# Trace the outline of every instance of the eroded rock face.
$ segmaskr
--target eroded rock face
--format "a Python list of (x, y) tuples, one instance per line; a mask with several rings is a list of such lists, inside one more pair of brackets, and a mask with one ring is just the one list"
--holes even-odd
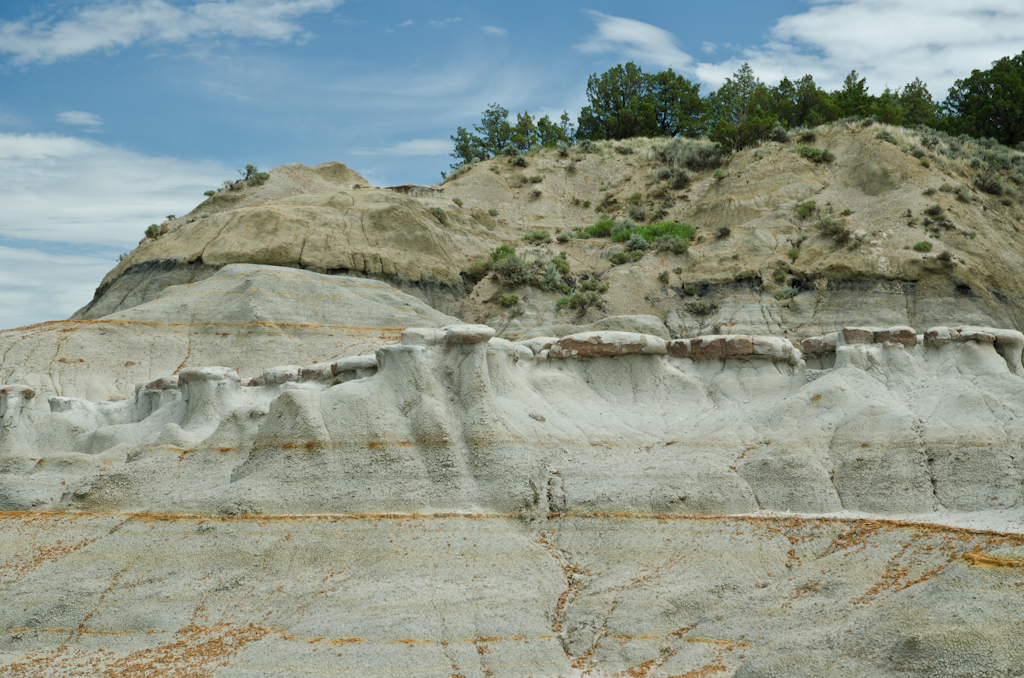
[(580, 358), (634, 355), (664, 355), (666, 351), (666, 342), (659, 337), (633, 333), (609, 331), (599, 331), (576, 334), (565, 337), (553, 343), (548, 352), (549, 358)]

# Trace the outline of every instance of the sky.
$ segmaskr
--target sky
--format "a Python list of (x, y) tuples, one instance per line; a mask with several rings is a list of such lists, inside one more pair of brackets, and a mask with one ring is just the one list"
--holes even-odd
[(629, 60), (652, 72), (671, 67), (711, 92), (746, 61), (766, 83), (811, 73), (825, 89), (838, 88), (849, 71), (858, 70), (874, 93), (921, 78), (939, 101), (956, 79), (1024, 50), (1024, 3), (1019, 0), (758, 0), (607, 2), (344, 0), (3, 0), (0, 4), (0, 329), (65, 318), (87, 302), (119, 254), (135, 248), (147, 225), (190, 211), (204, 196), (250, 162), (265, 170), (280, 164), (342, 161), (378, 186), (438, 182), (452, 160), (450, 136), (458, 126), (471, 127), (490, 103), (555, 119), (565, 110), (575, 117), (584, 105), (587, 77)]

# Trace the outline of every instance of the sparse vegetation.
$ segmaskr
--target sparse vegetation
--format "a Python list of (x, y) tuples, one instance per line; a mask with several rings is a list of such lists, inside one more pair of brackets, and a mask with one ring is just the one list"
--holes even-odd
[(998, 196), (1003, 195), (1006, 189), (999, 176), (994, 174), (988, 174), (986, 175), (978, 175), (974, 182), (976, 187), (980, 190), (991, 195)]
[(488, 214), (492, 217), (494, 217), (498, 216), (499, 212), (496, 208), (489, 208), (488, 210)]
[(721, 169), (716, 169), (713, 176), (718, 182), (724, 179), (726, 175), (725, 171)]
[(533, 175), (528, 178), (529, 183), (533, 184), (537, 184), (542, 182), (543, 180), (543, 176), (537, 175)]
[(456, 198), (452, 198), (452, 202), (456, 205), (461, 208), (463, 206), (463, 202), (461, 198), (455, 197)]
[(775, 299), (779, 300), (783, 300), (793, 298), (799, 293), (799, 289), (792, 287), (787, 287), (776, 291), (774, 294)]
[(815, 228), (824, 235), (831, 238), (837, 246), (841, 246), (845, 245), (849, 242), (851, 235), (850, 231), (846, 228), (842, 221), (834, 219), (830, 217), (826, 217), (815, 223)]
[(499, 298), (499, 302), (501, 306), (505, 307), (509, 307), (513, 306), (519, 302), (519, 296), (513, 293), (503, 293)]
[(816, 201), (812, 200), (808, 200), (799, 204), (797, 207), (797, 215), (802, 219), (808, 219), (817, 209)]
[(663, 270), (658, 277), (659, 281), (664, 285), (668, 285), (670, 278), (669, 272), (667, 270)]
[(443, 209), (439, 207), (432, 207), (429, 211), (441, 224), (447, 226), (449, 223), (447, 215)]
[(788, 250), (788, 255), (791, 261), (795, 261), (799, 256), (800, 252), (799, 247), (793, 246)]
[(703, 300), (697, 300), (686, 305), (687, 311), (693, 315), (704, 317), (712, 314), (718, 310), (718, 304)]
[(779, 283), (783, 282), (786, 278), (786, 273), (783, 269), (779, 269), (773, 274), (773, 278), (775, 282)]
[(168, 222), (169, 221), (176, 219), (176, 217), (174, 214), (170, 214), (165, 217), (165, 218)]
[(570, 295), (561, 297), (556, 303), (557, 308), (562, 309), (567, 307), (577, 309), (581, 312), (592, 306), (601, 307), (602, 305), (600, 294), (608, 290), (609, 286), (608, 283), (601, 283), (594, 277), (583, 282), (578, 290)]
[(255, 165), (247, 164), (244, 170), (240, 169), (236, 171), (241, 175), (247, 186), (257, 186), (262, 185), (270, 178), (270, 174), (267, 172), (260, 172)]
[(646, 220), (646, 211), (643, 206), (636, 204), (632, 204), (627, 208), (627, 213), (631, 219), (639, 222)]
[(836, 159), (829, 149), (821, 149), (814, 147), (803, 145), (797, 145), (794, 150), (800, 155), (816, 163), (831, 162)]
[(209, 191), (205, 191), (203, 195), (207, 197), (211, 197), (215, 195), (217, 191), (213, 190), (207, 190)]
[(155, 239), (160, 235), (159, 230), (159, 226), (156, 224), (151, 224), (146, 228), (145, 233), (146, 237)]
[(913, 245), (913, 249), (920, 252), (930, 252), (933, 248), (933, 243), (928, 241), (921, 241)]
[(552, 238), (549, 232), (542, 230), (535, 230), (522, 237), (524, 241), (530, 244), (537, 245), (550, 243), (552, 242)]
[(647, 250), (651, 244), (640, 234), (636, 232), (633, 232), (626, 244), (626, 248), (631, 251), (640, 251)]

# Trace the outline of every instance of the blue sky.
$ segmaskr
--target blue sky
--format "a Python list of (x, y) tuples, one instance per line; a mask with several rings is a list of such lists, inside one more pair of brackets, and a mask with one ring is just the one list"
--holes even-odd
[(203, 195), (248, 162), (267, 169), (282, 163), (342, 160), (377, 185), (436, 182), (450, 161), (448, 136), (460, 125), (469, 127), (491, 101), (515, 111), (575, 115), (584, 104), (587, 76), (632, 59), (651, 71), (670, 66), (712, 89), (746, 60), (766, 82), (812, 73), (823, 87), (836, 87), (851, 69), (857, 69), (875, 92), (921, 77), (940, 100), (955, 79), (1024, 48), (1024, 3), (990, 0), (803, 0), (691, 2), (434, 2), (342, 0), (107, 0), (100, 2), (6, 0), (0, 4), (0, 290), (0, 329), (65, 317), (86, 302), (119, 253), (133, 248), (148, 224), (191, 210)]

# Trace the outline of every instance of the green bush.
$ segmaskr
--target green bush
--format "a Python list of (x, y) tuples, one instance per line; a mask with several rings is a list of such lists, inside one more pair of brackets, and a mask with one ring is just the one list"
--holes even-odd
[(822, 234), (832, 238), (836, 245), (842, 246), (849, 242), (851, 236), (850, 232), (845, 226), (842, 221), (827, 217), (818, 221), (815, 226)]
[(664, 285), (668, 285), (670, 278), (669, 272), (667, 270), (663, 270), (658, 277), (659, 281)]
[(713, 176), (716, 180), (720, 181), (724, 179), (726, 175), (725, 171), (721, 169), (716, 169)]
[(876, 133), (876, 138), (880, 139), (889, 143), (896, 145), (898, 145), (896, 138), (889, 132), (885, 130), (881, 130)]
[(913, 246), (914, 250), (922, 252), (930, 252), (933, 247), (933, 243), (929, 241), (920, 241)]
[(662, 147), (654, 149), (655, 155), (657, 159), (672, 167), (685, 168), (696, 172), (718, 168), (724, 163), (723, 151), (716, 145), (676, 138)]
[(623, 252), (614, 253), (609, 256), (609, 261), (614, 265), (620, 265), (626, 263), (630, 261), (630, 257), (628, 253)]
[(785, 128), (780, 125), (776, 124), (768, 135), (769, 140), (784, 144), (790, 143), (791, 139)]
[(534, 176), (530, 176), (528, 180), (530, 184), (535, 184), (540, 183), (543, 181), (543, 177), (539, 175), (532, 175)]
[(792, 287), (788, 287), (783, 289), (779, 290), (774, 293), (774, 297), (778, 300), (782, 300), (791, 298), (796, 296), (800, 291), (796, 288)]
[(967, 203), (971, 202), (972, 196), (970, 191), (966, 185), (960, 184), (955, 190), (955, 194), (958, 200), (962, 202)]
[(799, 204), (797, 208), (797, 214), (801, 219), (805, 219), (811, 216), (817, 210), (816, 201), (812, 200), (808, 200)]
[(215, 195), (217, 191), (213, 190), (207, 190), (209, 191), (205, 191), (203, 195), (207, 197), (211, 197)]
[(556, 240), (560, 243), (564, 243), (570, 240), (569, 234), (565, 232), (561, 232), (556, 235)]
[(509, 287), (517, 287), (532, 282), (534, 278), (530, 268), (520, 259), (516, 256), (512, 255), (492, 264), (491, 269), (499, 283)]
[(633, 232), (626, 244), (627, 249), (631, 251), (642, 251), (649, 248), (649, 242), (641, 235), (639, 233)]
[(168, 222), (169, 221), (176, 219), (176, 217), (174, 214), (170, 214), (165, 217), (165, 218)]
[(589, 238), (609, 237), (615, 225), (614, 221), (607, 217), (603, 217), (594, 224), (581, 230), (581, 236)]
[(616, 220), (610, 234), (611, 240), (618, 242), (623, 242), (628, 239), (629, 235), (637, 226), (636, 222), (629, 218), (622, 218), (617, 220)]
[(445, 212), (442, 208), (438, 207), (430, 207), (430, 213), (443, 225), (448, 225), (448, 220), (447, 216)]
[(497, 217), (499, 213), (497, 209), (493, 208), (489, 208), (488, 210), (488, 214), (493, 217)]
[(632, 205), (639, 205), (641, 202), (643, 197), (641, 193), (637, 192), (630, 196), (628, 202)]
[(773, 275), (773, 279), (777, 282), (781, 282), (785, 280), (786, 276), (786, 272), (780, 269), (775, 271)]
[(159, 230), (159, 226), (156, 224), (152, 224), (148, 226), (145, 232), (145, 236), (151, 238), (156, 238), (160, 236)]
[(687, 310), (693, 315), (704, 316), (712, 314), (718, 310), (718, 305), (715, 303), (702, 300), (697, 300), (686, 305)]
[(516, 156), (509, 159), (509, 163), (516, 167), (525, 168), (528, 164), (527, 160), (521, 156)]
[(668, 235), (657, 239), (654, 244), (655, 251), (659, 252), (670, 251), (676, 254), (681, 254), (687, 251), (689, 244), (689, 240), (685, 238), (675, 235)]
[(790, 248), (788, 252), (789, 258), (790, 256), (791, 261), (795, 261), (799, 256), (800, 252), (799, 247), (795, 246)]
[(731, 233), (731, 228), (727, 227), (722, 227), (718, 229), (717, 234), (718, 238), (721, 239), (727, 238)]
[(515, 248), (508, 245), (501, 245), (492, 250), (489, 256), (489, 260), (491, 264), (495, 264), (504, 259), (516, 256)]
[(547, 291), (552, 291), (560, 288), (562, 281), (557, 265), (550, 261), (543, 266), (543, 275), (540, 282), (541, 289)]
[(564, 256), (565, 253), (562, 253), (563, 256), (553, 258), (550, 262), (555, 266), (560, 275), (568, 275), (570, 272), (570, 264)]
[(933, 204), (935, 205), (930, 206), (923, 211), (924, 214), (930, 217), (935, 218), (941, 217), (944, 213), (944, 209), (938, 204)]
[(461, 208), (463, 206), (463, 202), (461, 198), (456, 197), (452, 199), (452, 202)]
[(1001, 196), (1005, 191), (1005, 187), (998, 175), (992, 174), (988, 175), (980, 175), (975, 178), (975, 186), (984, 192), (996, 196)]
[(552, 238), (549, 232), (542, 230), (535, 230), (522, 237), (524, 241), (530, 244), (537, 245), (550, 243), (552, 242)]
[(583, 207), (585, 208), (589, 208), (592, 203), (588, 200), (584, 200), (582, 204)]
[(499, 302), (501, 306), (508, 307), (512, 306), (518, 303), (519, 299), (519, 296), (513, 293), (503, 293), (499, 298)]
[(819, 149), (814, 147), (803, 145), (798, 145), (795, 149), (798, 154), (817, 163), (834, 161), (835, 157), (829, 149)]
[(639, 222), (646, 220), (646, 211), (644, 207), (640, 205), (633, 204), (628, 207), (627, 212), (628, 216), (632, 219)]

